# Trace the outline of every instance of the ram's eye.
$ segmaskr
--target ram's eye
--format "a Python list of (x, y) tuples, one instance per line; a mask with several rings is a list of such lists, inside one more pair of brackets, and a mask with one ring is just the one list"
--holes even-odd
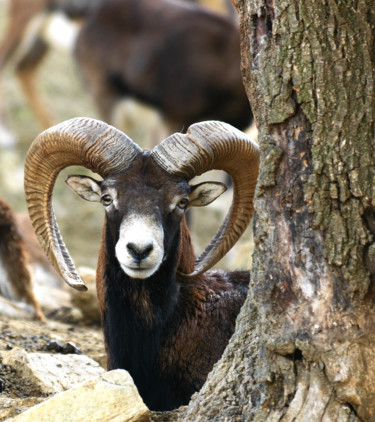
[(183, 198), (177, 203), (177, 207), (179, 207), (181, 209), (185, 209), (187, 206), (189, 202), (189, 199), (187, 198)]
[(111, 204), (113, 200), (112, 201), (112, 197), (108, 194), (106, 194), (101, 197), (101, 203), (105, 206), (107, 206)]

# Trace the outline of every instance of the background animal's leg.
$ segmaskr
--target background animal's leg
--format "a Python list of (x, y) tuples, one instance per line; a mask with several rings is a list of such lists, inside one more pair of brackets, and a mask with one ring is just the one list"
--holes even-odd
[(21, 31), (17, 31), (17, 33), (11, 32), (7, 33), (2, 42), (0, 46), (0, 69), (2, 70), (9, 60), (17, 48), (21, 40), (21, 35), (22, 37)]
[(41, 100), (36, 87), (36, 74), (38, 67), (48, 50), (47, 44), (40, 38), (36, 38), (28, 51), (22, 57), (18, 62), (16, 68), (17, 75), (19, 79), (25, 96), (29, 105), (36, 117), (37, 117), (43, 128), (47, 128), (55, 124), (56, 122), (54, 118)]
[(5, 32), (5, 34), (0, 46), (0, 68), (1, 70), (22, 42), (25, 35), (25, 31), (32, 19), (44, 10), (48, 0), (27, 0), (27, 4), (25, 0), (12, 0), (8, 2), (8, 9), (7, 26)]
[(22, 239), (17, 230), (14, 224), (8, 224), (0, 226), (1, 239), (0, 248), (1, 261), (7, 274), (9, 283), (16, 299), (23, 299), (33, 307), (35, 311), (35, 318), (43, 322), (45, 319), (39, 304), (34, 295), (31, 274), (29, 268), (29, 260), (27, 252), (24, 247)]
[(116, 120), (114, 111), (119, 102), (121, 98), (115, 93), (111, 87), (104, 78), (96, 78), (94, 79), (87, 79), (90, 80), (95, 80), (95, 87), (93, 84), (90, 88), (93, 95), (93, 99), (96, 106), (101, 117), (104, 121), (117, 127), (121, 125)]
[[(15, 25), (10, 22), (7, 29), (6, 33), (1, 43), (0, 48), (0, 72), (2, 72), (4, 68), (13, 54), (17, 48), (21, 40), (23, 29), (23, 25)], [(15, 142), (15, 138), (13, 134), (7, 129), (4, 123), (6, 114), (4, 105), (2, 84), (0, 86), (0, 135), (1, 139), (0, 144), (2, 146), (12, 146)]]
[[(8, 2), (7, 19), (7, 24), (4, 37), (1, 42), (0, 47), (0, 71), (2, 71), (9, 61), (15, 55), (25, 39), (29, 25), (37, 16), (43, 12), (47, 4), (47, 0), (18, 0), (12, 0)], [(0, 124), (1, 137), (2, 145), (12, 145), (15, 140), (13, 135), (4, 127)], [(2, 92), (0, 92), (0, 119), (4, 120), (5, 111), (3, 96)], [(9, 142), (4, 142), (5, 137), (9, 138)]]

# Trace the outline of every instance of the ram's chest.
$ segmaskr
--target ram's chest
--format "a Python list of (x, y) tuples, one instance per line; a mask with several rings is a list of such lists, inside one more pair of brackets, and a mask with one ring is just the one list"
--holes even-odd
[(193, 386), (195, 390), (200, 389), (213, 365), (220, 355), (216, 356), (216, 352), (212, 348), (212, 341), (208, 341), (206, 326), (199, 323), (199, 319), (192, 319), (187, 321), (181, 322), (180, 326), (175, 327), (174, 334), (167, 337), (162, 342), (159, 354), (159, 364), (163, 372), (169, 372), (172, 377), (179, 383), (186, 383), (186, 385)]

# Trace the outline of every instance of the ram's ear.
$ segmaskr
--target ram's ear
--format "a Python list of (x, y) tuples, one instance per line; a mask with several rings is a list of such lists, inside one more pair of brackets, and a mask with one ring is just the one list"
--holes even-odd
[(191, 191), (189, 197), (189, 203), (188, 207), (196, 206), (201, 207), (199, 206), (204, 206), (209, 204), (219, 197), (219, 196), (227, 190), (227, 186), (222, 183), (218, 182), (204, 182), (197, 185), (191, 186)]
[(101, 198), (101, 182), (94, 179), (88, 176), (72, 175), (67, 178), (65, 182), (71, 187), (74, 192), (82, 198), (88, 201), (96, 202), (100, 202)]

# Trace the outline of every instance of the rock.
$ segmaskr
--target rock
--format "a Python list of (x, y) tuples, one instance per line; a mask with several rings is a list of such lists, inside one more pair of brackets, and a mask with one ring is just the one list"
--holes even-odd
[(36, 405), (46, 399), (44, 398), (38, 397), (16, 398), (14, 399), (7, 396), (0, 395), (0, 421), (4, 421), (19, 414), (20, 413), (25, 411), (29, 408)]
[(49, 351), (53, 351), (58, 353), (67, 354), (82, 354), (82, 352), (74, 343), (70, 342), (63, 344), (61, 342), (54, 340), (50, 340), (46, 345), (46, 350)]
[(35, 310), (29, 305), (25, 303), (12, 300), (6, 298), (0, 295), (0, 316), (9, 317), (9, 318), (18, 319), (30, 320), (34, 319)]
[(64, 287), (55, 287), (42, 284), (43, 282), (38, 281), (41, 280), (35, 276), (34, 289), (35, 295), (43, 310), (47, 313), (52, 312), (64, 307), (71, 307), (71, 301), (70, 292)]
[(84, 292), (80, 292), (74, 289), (70, 290), (72, 304), (81, 311), (83, 316), (82, 319), (84, 323), (89, 324), (95, 324), (99, 325), (101, 321), (100, 311), (96, 291), (96, 273), (93, 269), (86, 267), (79, 267), (78, 271), (81, 278), (88, 288), (88, 291)]
[(17, 142), (16, 136), (5, 126), (3, 122), (0, 122), (0, 144), (1, 148), (4, 148), (13, 149)]
[(95, 376), (99, 375), (105, 371), (98, 363), (84, 355), (67, 355), (40, 353), (28, 353), (22, 349), (16, 348), (9, 352), (2, 352), (3, 364), (12, 367), (21, 378), (27, 380), (28, 383), (33, 385), (42, 394), (52, 394), (61, 392), (70, 388), (75, 385)]
[(141, 399), (130, 375), (124, 370), (115, 370), (103, 374), (95, 378), (84, 382), (74, 387), (67, 391), (63, 392), (11, 419), (12, 422), (88, 422), (105, 422), (109, 421), (114, 422), (138, 422), (149, 421), (149, 411)]
[(63, 306), (46, 313), (47, 319), (74, 325), (78, 323), (81, 324), (84, 320), (83, 314), (80, 309), (70, 306)]

